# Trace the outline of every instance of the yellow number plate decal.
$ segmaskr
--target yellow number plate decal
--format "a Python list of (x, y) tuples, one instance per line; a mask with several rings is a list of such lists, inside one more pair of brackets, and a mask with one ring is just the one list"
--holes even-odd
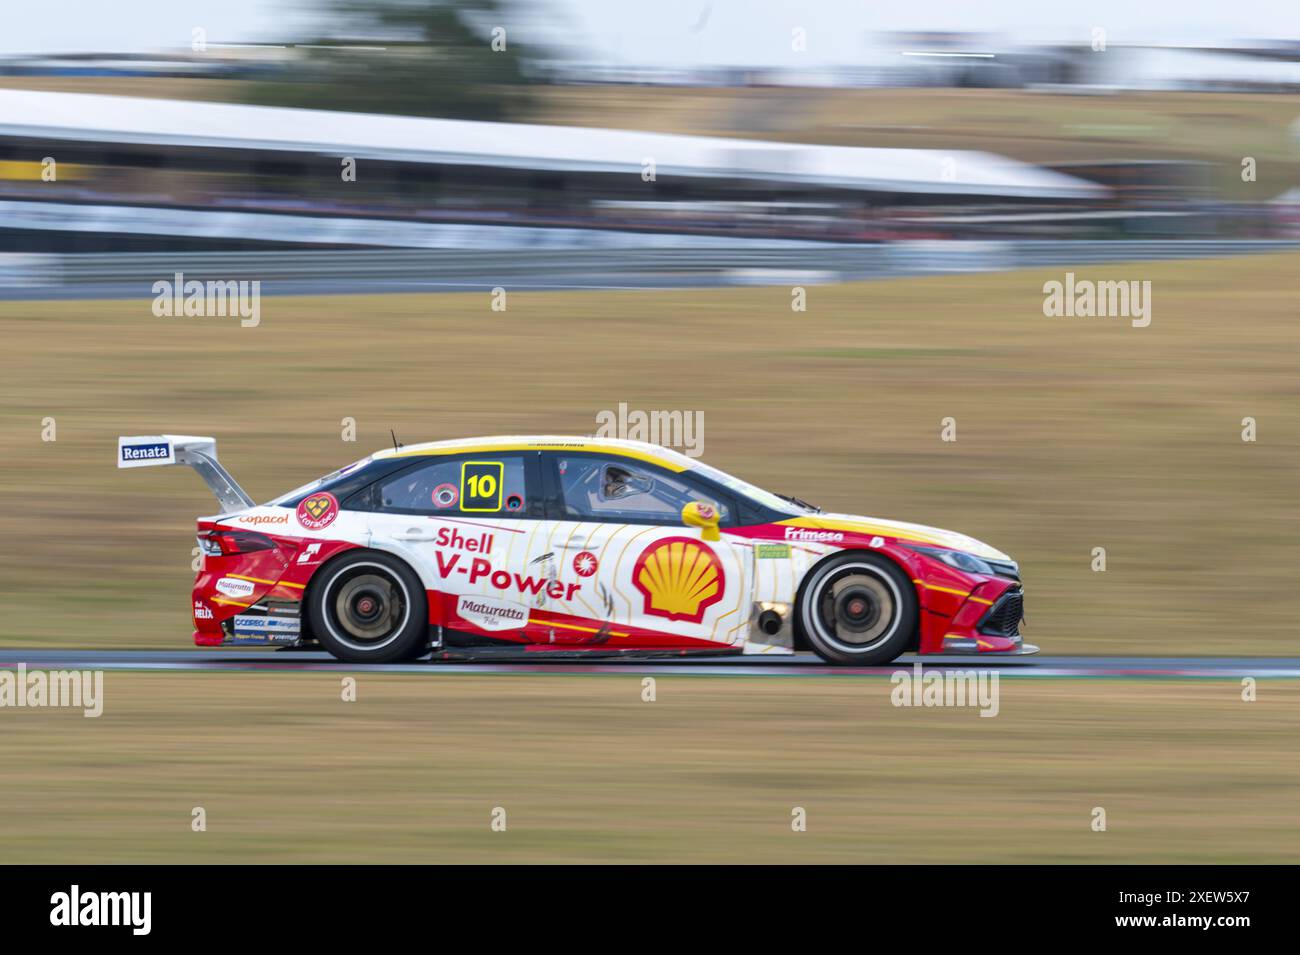
[(460, 492), (462, 512), (497, 512), (502, 510), (502, 499), (504, 479), (504, 466), (503, 462), (479, 461), (467, 461), (462, 464), (461, 486)]

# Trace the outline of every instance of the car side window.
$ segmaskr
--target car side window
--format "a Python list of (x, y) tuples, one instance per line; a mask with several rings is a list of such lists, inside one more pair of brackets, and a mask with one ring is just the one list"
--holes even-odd
[(423, 466), (407, 470), (380, 483), (376, 503), (380, 510), (408, 513), (459, 515), (523, 516), (527, 510), (526, 468), (523, 456), (466, 455), (452, 458), (440, 458)]
[(693, 501), (703, 501), (714, 505), (718, 510), (723, 524), (729, 523), (731, 516), (727, 505), (683, 475), (671, 473), (627, 459), (615, 457), (587, 457), (556, 455), (554, 461), (565, 516), (569, 519), (586, 520), (643, 522), (681, 526), (682, 507)]

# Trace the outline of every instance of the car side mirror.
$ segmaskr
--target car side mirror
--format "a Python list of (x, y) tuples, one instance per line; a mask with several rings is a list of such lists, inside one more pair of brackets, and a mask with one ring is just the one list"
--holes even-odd
[(702, 529), (702, 539), (706, 541), (719, 541), (721, 537), (719, 529), (720, 515), (717, 507), (707, 502), (691, 501), (683, 507), (681, 516), (684, 524), (691, 527), (698, 527)]

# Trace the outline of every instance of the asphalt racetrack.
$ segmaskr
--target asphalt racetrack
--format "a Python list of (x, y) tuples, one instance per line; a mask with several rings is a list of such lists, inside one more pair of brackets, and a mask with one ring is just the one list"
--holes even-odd
[[(857, 668), (829, 666), (809, 652), (790, 656), (744, 656), (643, 660), (629, 659), (580, 662), (541, 659), (486, 662), (470, 662), (424, 659), (409, 663), (359, 665), (340, 662), (324, 652), (285, 649), (235, 648), (216, 650), (48, 650), (35, 648), (0, 650), (0, 668), (11, 669), (23, 664), (30, 669), (87, 669), (135, 671), (367, 671), (435, 676), (478, 673), (534, 675), (685, 675), (755, 677), (825, 677), (886, 678), (899, 669), (912, 667), (920, 659), (911, 653), (886, 666)], [(1165, 678), (1300, 678), (1300, 657), (1112, 657), (1031, 655), (1015, 657), (938, 655), (924, 658), (923, 669), (947, 671), (989, 669), (1011, 678), (1067, 678), (1080, 677), (1122, 679)]]

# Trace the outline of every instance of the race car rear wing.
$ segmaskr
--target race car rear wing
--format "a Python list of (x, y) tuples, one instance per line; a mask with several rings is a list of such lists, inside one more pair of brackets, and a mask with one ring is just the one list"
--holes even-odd
[(119, 436), (117, 467), (122, 468), (185, 465), (196, 470), (217, 498), (224, 514), (255, 506), (254, 502), (218, 461), (215, 438), (183, 435), (157, 435), (153, 436)]

